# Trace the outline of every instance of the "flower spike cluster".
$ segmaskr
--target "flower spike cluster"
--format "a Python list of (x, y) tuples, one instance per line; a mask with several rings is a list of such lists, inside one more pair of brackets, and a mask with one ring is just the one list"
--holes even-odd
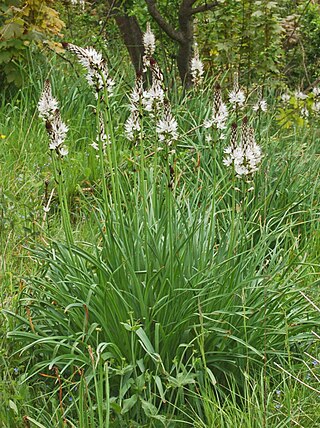
[(63, 46), (72, 53), (76, 55), (81, 65), (87, 70), (87, 74), (86, 78), (88, 83), (93, 89), (95, 93), (96, 98), (98, 98), (99, 94), (107, 91), (110, 96), (113, 92), (113, 87), (115, 83), (109, 76), (107, 64), (101, 53), (99, 53), (92, 47), (82, 48), (70, 43), (63, 43)]
[(43, 91), (39, 100), (38, 105), (39, 116), (45, 121), (46, 129), (50, 139), (49, 148), (51, 150), (55, 150), (58, 155), (62, 157), (66, 156), (68, 153), (67, 147), (63, 144), (65, 140), (68, 129), (67, 125), (63, 122), (61, 118), (59, 109), (58, 102), (52, 95), (52, 91), (50, 81), (46, 79)]
[[(100, 111), (99, 116), (99, 125), (98, 132), (99, 130), (96, 140), (91, 144), (90, 144), (93, 149), (97, 151), (99, 151), (99, 141), (103, 142), (102, 143), (102, 149), (104, 154), (105, 154), (106, 146), (107, 144), (111, 144), (111, 142), (110, 138), (106, 133), (105, 127), (104, 120), (102, 113)], [(97, 157), (99, 157), (98, 154)]]
[(143, 44), (144, 48), (143, 63), (143, 72), (146, 72), (147, 70), (150, 66), (150, 61), (155, 51), (155, 36), (151, 29), (150, 23), (148, 21), (146, 31), (143, 35)]
[[(207, 128), (214, 127), (218, 130), (222, 131), (222, 130), (226, 129), (226, 123), (229, 115), (228, 110), (226, 104), (222, 100), (222, 95), (221, 88), (218, 83), (215, 87), (213, 99), (213, 109), (211, 119), (205, 121), (204, 126)], [(224, 136), (222, 133), (222, 139)]]
[(246, 98), (244, 91), (239, 87), (239, 80), (238, 73), (234, 73), (234, 78), (233, 89), (229, 94), (229, 101), (233, 108), (234, 109), (241, 109), (243, 108), (245, 104)]
[[(137, 75), (135, 86), (130, 97), (130, 114), (124, 125), (126, 137), (132, 141), (136, 139), (141, 132), (141, 123), (142, 109), (149, 113), (149, 118), (156, 118), (156, 132), (160, 142), (164, 142), (170, 147), (178, 137), (178, 126), (177, 122), (171, 113), (170, 104), (166, 96), (163, 74), (157, 62), (153, 57), (155, 50), (155, 37), (151, 30), (149, 22), (146, 31), (143, 37), (144, 48), (143, 65), (143, 73), (150, 70), (151, 80), (151, 85), (145, 90), (143, 84), (143, 75), (142, 73)], [(156, 150), (164, 149), (161, 147)]]
[(176, 120), (173, 116), (171, 112), (169, 101), (165, 100), (164, 106), (164, 110), (163, 114), (161, 118), (158, 122), (156, 127), (156, 131), (158, 135), (158, 137), (161, 142), (165, 142), (169, 146), (173, 145), (173, 141), (178, 140), (178, 125)]
[(157, 113), (163, 106), (165, 96), (164, 85), (164, 80), (162, 72), (157, 62), (152, 58), (150, 60), (150, 66), (152, 81), (151, 87), (147, 90), (143, 92), (143, 98), (142, 102), (145, 110), (149, 112), (153, 112)]
[(252, 108), (254, 112), (267, 112), (268, 108), (267, 101), (264, 99), (263, 99), (261, 87), (260, 87), (258, 91), (258, 100), (257, 102)]
[(137, 133), (141, 130), (140, 119), (140, 113), (142, 101), (143, 93), (143, 77), (141, 73), (137, 73), (135, 84), (134, 88), (130, 96), (130, 111), (131, 111), (130, 115), (126, 121), (124, 126), (126, 135), (129, 140), (134, 140)]
[(191, 61), (191, 66), (190, 64), (191, 71), (192, 83), (196, 86), (197, 86), (202, 82), (204, 73), (204, 66), (199, 56), (199, 51), (197, 46), (196, 44), (194, 51), (194, 56)]
[(262, 154), (261, 149), (256, 142), (253, 128), (248, 126), (247, 118), (244, 118), (242, 126), (242, 130), (240, 142), (238, 142), (237, 124), (233, 124), (231, 133), (230, 144), (224, 151), (226, 155), (225, 159), (223, 161), (224, 165), (229, 166), (233, 165), (236, 173), (238, 177), (250, 175), (257, 171), (262, 158)]
[(71, 4), (74, 6), (75, 6), (79, 5), (83, 10), (85, 6), (85, 1), (83, 0), (71, 0)]

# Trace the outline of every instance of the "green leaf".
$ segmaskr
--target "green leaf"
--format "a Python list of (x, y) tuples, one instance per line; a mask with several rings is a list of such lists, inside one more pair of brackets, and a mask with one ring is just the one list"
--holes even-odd
[(136, 333), (140, 339), (144, 347), (149, 354), (155, 354), (155, 351), (151, 343), (144, 330), (143, 330), (141, 326), (136, 332)]
[(11, 22), (5, 25), (4, 25), (0, 31), (0, 33), (1, 37), (5, 40), (10, 39), (20, 38), (22, 36), (23, 32), (23, 28), (19, 23)]
[(147, 417), (153, 417), (157, 415), (158, 411), (156, 407), (151, 403), (141, 399), (142, 407)]
[(131, 409), (136, 403), (138, 399), (137, 395), (135, 394), (130, 397), (130, 398), (123, 400), (123, 405), (121, 411), (121, 413), (122, 415), (126, 413), (131, 410)]
[(41, 428), (48, 428), (46, 427), (29, 416), (25, 416), (25, 419), (30, 422), (34, 424), (36, 427)]
[(217, 383), (216, 379), (212, 372), (210, 368), (206, 367), (206, 370), (209, 376), (210, 380), (214, 387)]
[(163, 388), (163, 386), (161, 380), (159, 376), (154, 376), (155, 382), (161, 398), (162, 402), (164, 403), (166, 402), (165, 395)]
[(15, 403), (11, 400), (9, 400), (9, 407), (13, 410), (16, 415), (18, 414), (18, 409)]

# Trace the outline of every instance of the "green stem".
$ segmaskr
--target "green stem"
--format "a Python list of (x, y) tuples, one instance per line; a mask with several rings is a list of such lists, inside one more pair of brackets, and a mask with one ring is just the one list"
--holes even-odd
[(61, 163), (60, 165), (57, 163), (62, 161), (56, 158), (56, 154), (52, 151), (51, 155), (54, 173), (54, 178), (57, 184), (58, 191), (58, 195), (59, 203), (61, 211), (62, 225), (65, 235), (67, 243), (69, 246), (74, 243), (71, 224), (70, 216), (67, 199), (66, 192), (64, 185), (63, 174), (61, 167)]

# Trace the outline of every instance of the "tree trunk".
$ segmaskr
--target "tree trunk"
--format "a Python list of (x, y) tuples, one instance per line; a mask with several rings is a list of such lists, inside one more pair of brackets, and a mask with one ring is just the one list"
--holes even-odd
[(179, 22), (179, 29), (183, 39), (179, 43), (179, 49), (177, 59), (177, 63), (179, 72), (183, 85), (188, 88), (188, 87), (192, 86), (192, 77), (190, 71), (190, 67), (193, 54), (194, 32), (193, 18), (188, 7), (186, 7), (184, 2), (182, 2), (180, 7), (178, 16)]
[(122, 15), (115, 16), (115, 19), (120, 32), (131, 59), (131, 61), (136, 71), (136, 72), (140, 72), (142, 68), (143, 44), (142, 40), (143, 36), (141, 29), (137, 20), (134, 16), (129, 16), (124, 14)]
[(127, 49), (132, 63), (134, 67), (136, 72), (140, 72), (142, 68), (143, 46), (143, 34), (138, 21), (135, 16), (130, 16), (126, 13), (126, 9), (122, 4), (122, 0), (105, 0), (110, 9), (118, 27), (124, 43)]
[(182, 82), (185, 87), (188, 87), (192, 86), (192, 82), (190, 70), (190, 65), (192, 57), (192, 44), (187, 41), (186, 42), (179, 45), (179, 49), (177, 57), (177, 63), (180, 77)]

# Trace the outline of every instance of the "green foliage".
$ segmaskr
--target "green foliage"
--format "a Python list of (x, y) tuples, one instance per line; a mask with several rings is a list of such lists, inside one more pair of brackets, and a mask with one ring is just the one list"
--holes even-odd
[(301, 52), (298, 58), (300, 58), (300, 63), (305, 64), (304, 73), (306, 82), (309, 84), (319, 77), (319, 73), (320, 57), (319, 53), (320, 47), (320, 4), (310, 4), (307, 9), (301, 13), (302, 18), (300, 23), (301, 41), (300, 48)]
[(60, 19), (58, 14), (50, 5), (55, 3), (51, 0), (44, 1), (40, 0), (34, 0), (26, 2), (17, 0), (7, 0), (1, 3), (1, 9), (2, 15), (0, 19), (0, 73), (2, 73), (8, 83), (13, 83), (19, 86), (22, 84), (23, 74), (23, 65), (26, 61), (28, 50), (33, 43), (39, 46), (46, 40), (51, 48), (56, 48), (55, 43), (51, 40), (53, 36), (61, 36), (60, 32), (64, 25)]
[(270, 75), (274, 77), (279, 73), (279, 68), (283, 54), (281, 39), (280, 15), (282, 7), (282, 2), (264, 0), (260, 1), (244, 0), (223, 2), (211, 12), (199, 17), (199, 22), (197, 26), (199, 47), (203, 46), (203, 53), (209, 61), (215, 73), (219, 73), (226, 69), (238, 70), (248, 82), (263, 80)]

